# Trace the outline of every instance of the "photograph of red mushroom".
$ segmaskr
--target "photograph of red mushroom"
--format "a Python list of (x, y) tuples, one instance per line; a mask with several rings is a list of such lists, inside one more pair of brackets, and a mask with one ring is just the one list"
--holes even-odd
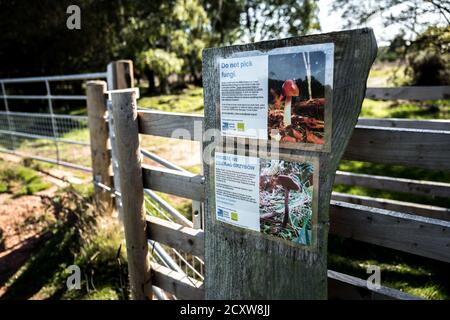
[(310, 51), (293, 53), (269, 55), (269, 71), (268, 120), (268, 138), (284, 143), (306, 143), (322, 145), (325, 143), (325, 95), (326, 55), (324, 51)]
[(260, 166), (260, 178), (259, 189), (260, 201), (259, 205), (260, 209), (260, 231), (265, 234), (282, 238), (295, 243), (306, 245), (311, 245), (312, 241), (313, 191), (314, 187), (313, 183), (314, 165), (312, 162), (294, 162), (279, 160), (261, 159)]

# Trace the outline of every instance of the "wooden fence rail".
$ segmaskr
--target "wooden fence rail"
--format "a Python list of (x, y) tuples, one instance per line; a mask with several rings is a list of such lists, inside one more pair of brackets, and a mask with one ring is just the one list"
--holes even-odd
[(357, 126), (355, 129), (344, 154), (344, 159), (387, 164), (393, 164), (437, 170), (450, 170), (450, 131), (425, 130), (415, 129)]
[(398, 100), (396, 99), (405, 100), (431, 100), (450, 99), (450, 86), (428, 86), (430, 87), (404, 86), (406, 87), (371, 88), (367, 88), (366, 93), (366, 98), (377, 100)]
[[(369, 243), (375, 244), (450, 263), (450, 222), (387, 210), (375, 208), (348, 203), (332, 201), (330, 219), (331, 225), (330, 232), (335, 234)], [(144, 183), (144, 188), (150, 189), (186, 198), (203, 199), (204, 193), (201, 176), (187, 176), (177, 171), (143, 166)]]
[(200, 201), (204, 201), (204, 193), (203, 180), (202, 176), (192, 174), (169, 169), (152, 167), (147, 165), (142, 165), (143, 173), (144, 188), (162, 192), (189, 199)]
[[(395, 164), (437, 170), (450, 170), (450, 130), (429, 130), (402, 128), (374, 127), (357, 125), (344, 155), (345, 159), (388, 164)], [(195, 115), (174, 114), (166, 112), (139, 110), (139, 132), (143, 134), (166, 137), (182, 137), (186, 139), (198, 141), (202, 138), (202, 130), (203, 116)], [(178, 135), (173, 136), (175, 128)]]
[(411, 179), (397, 178), (354, 173), (342, 171), (337, 171), (336, 173), (335, 184), (351, 185), (375, 189), (386, 190), (411, 194), (422, 195), (437, 197), (448, 197), (450, 194), (450, 184), (446, 183), (430, 181), (416, 180)]
[[(157, 242), (188, 253), (202, 257), (204, 256), (204, 231), (190, 228), (171, 222), (154, 217), (147, 217), (147, 222), (150, 228), (149, 239), (153, 240)], [(330, 270), (328, 270), (328, 283), (329, 299), (416, 299), (418, 298), (397, 290), (384, 287), (376, 290), (368, 290), (366, 281), (361, 279)], [(166, 291), (175, 295), (180, 299), (204, 299), (204, 293), (203, 283), (192, 278), (186, 276), (155, 263), (151, 265), (152, 271), (152, 284)]]
[(413, 119), (391, 118), (359, 118), (357, 125), (362, 126), (368, 126), (398, 128), (420, 129), (429, 130), (435, 130), (450, 131), (450, 120), (419, 120)]
[(204, 232), (199, 229), (195, 229), (183, 226), (179, 224), (158, 218), (157, 217), (147, 216), (147, 223), (148, 239), (156, 241), (162, 244), (164, 244), (190, 254), (197, 256), (203, 259), (204, 257)]
[(450, 221), (450, 209), (442, 207), (428, 205), (409, 202), (364, 196), (355, 195), (343, 193), (333, 192), (332, 195), (332, 199), (339, 201), (355, 204), (394, 211), (431, 218)]

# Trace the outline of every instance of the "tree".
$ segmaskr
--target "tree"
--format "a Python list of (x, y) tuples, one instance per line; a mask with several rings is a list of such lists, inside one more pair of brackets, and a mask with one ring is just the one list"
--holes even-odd
[[(346, 20), (346, 27), (353, 27), (362, 25), (368, 22), (373, 18), (381, 15), (384, 26), (396, 24), (400, 25), (402, 30), (411, 32), (413, 36), (417, 36), (431, 26), (435, 25), (437, 20), (443, 26), (450, 24), (450, 2), (438, 0), (381, 0), (373, 1), (347, 0), (334, 0), (332, 6), (332, 10), (337, 12), (342, 11), (341, 17)], [(396, 13), (392, 13), (395, 9)]]
[(121, 29), (120, 13), (116, 5), (110, 2), (82, 0), (77, 2), (81, 9), (81, 30), (69, 30), (66, 25), (67, 14), (65, 9), (74, 2), (69, 0), (53, 1), (49, 0), (35, 1), (18, 0), (10, 1), (0, 0), (0, 59), (4, 62), (0, 64), (0, 77), (28, 76), (88, 72), (103, 70), (112, 57), (114, 51), (120, 44), (117, 36)]
[(252, 42), (276, 38), (300, 35), (304, 35), (311, 31), (320, 30), (320, 26), (317, 16), (318, 10), (317, 1), (313, 0), (212, 0), (204, 0), (203, 5), (208, 15), (212, 32), (211, 40), (211, 44), (216, 45), (223, 45), (236, 43), (238, 41)]
[(239, 38), (241, 24), (240, 17), (244, 10), (246, 0), (203, 0), (202, 4), (205, 10), (208, 14), (208, 17), (210, 21), (211, 34), (210, 43), (212, 45), (227, 45), (235, 43)]
[(320, 30), (320, 25), (317, 17), (318, 9), (316, 1), (312, 0), (268, 0), (264, 1), (260, 0), (246, 0), (244, 6), (244, 11), (241, 16), (241, 36), (252, 42), (290, 36), (304, 35), (313, 30)]
[(448, 83), (450, 68), (448, 50), (449, 52), (450, 1), (428, 0), (384, 0), (365, 2), (357, 0), (335, 0), (332, 9), (336, 11), (341, 10), (343, 18), (347, 20), (346, 26), (350, 27), (364, 24), (376, 16), (381, 16), (384, 26), (395, 25), (400, 25), (400, 31), (393, 39), (383, 55), (384, 58), (398, 58), (406, 63), (406, 72), (410, 79), (404, 84), (415, 85), (442, 85)]
[[(150, 74), (153, 76), (158, 76), (161, 82), (161, 91), (165, 93), (169, 93), (168, 82), (162, 79), (166, 79), (172, 74), (181, 72), (183, 65), (183, 60), (177, 57), (176, 54), (159, 49), (149, 49), (149, 50), (142, 52), (138, 60), (141, 68), (148, 68), (151, 72)], [(153, 82), (150, 86), (151, 87), (155, 86)], [(153, 81), (155, 79), (149, 79), (149, 81)]]
[(418, 36), (408, 49), (409, 52), (406, 56), (407, 66), (406, 73), (410, 79), (408, 83), (410, 85), (422, 86), (431, 85), (450, 85), (450, 26), (446, 27), (430, 27), (423, 33)]
[[(159, 78), (163, 91), (168, 90), (166, 70), (171, 70), (179, 73), (179, 79), (190, 77), (196, 84), (201, 84), (201, 51), (206, 47), (232, 44), (238, 41), (252, 41), (289, 36), (300, 35), (319, 28), (317, 17), (317, 5), (315, 0), (164, 0), (111, 0), (107, 1), (85, 0), (75, 1), (81, 10), (81, 30), (69, 30), (66, 26), (66, 8), (74, 2), (70, 0), (53, 1), (49, 0), (32, 1), (24, 0), (0, 0), (0, 59), (6, 63), (0, 64), (0, 77), (29, 76), (88, 72), (104, 70), (107, 63), (115, 59), (131, 59), (138, 62), (136, 72), (138, 77), (145, 74), (150, 83), (150, 88), (155, 89), (155, 74)], [(157, 56), (162, 58), (157, 66), (154, 60)], [(175, 60), (175, 65), (163, 67), (163, 63), (172, 64)]]
[[(151, 10), (146, 10), (145, 4), (141, 2), (141, 7), (133, 17), (132, 22), (123, 33), (131, 35), (133, 51), (137, 52), (138, 66), (146, 75), (149, 81), (149, 90), (154, 92), (155, 86), (154, 76), (157, 76), (160, 82), (160, 88), (162, 92), (169, 92), (168, 76), (173, 73), (178, 73), (180, 79), (187, 74), (191, 75), (197, 83), (201, 83), (201, 52), (209, 40), (208, 25), (209, 21), (206, 12), (198, 0), (174, 0), (170, 1), (163, 1)], [(139, 38), (134, 40), (136, 33)]]

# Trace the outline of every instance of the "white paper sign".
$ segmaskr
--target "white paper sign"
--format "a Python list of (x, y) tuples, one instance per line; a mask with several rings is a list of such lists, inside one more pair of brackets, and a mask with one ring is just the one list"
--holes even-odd
[(330, 143), (332, 100), (330, 95), (333, 83), (334, 57), (334, 43), (329, 43), (276, 48), (266, 52), (256, 51), (240, 52), (234, 53), (231, 58), (219, 59), (220, 83), (220, 127), (222, 136), (246, 138), (264, 140), (274, 140), (287, 147), (294, 148), (301, 146), (310, 150), (326, 150)]
[(259, 202), (259, 159), (254, 157), (247, 157), (216, 152), (215, 157), (215, 169), (216, 219), (251, 230), (260, 231)]
[(307, 245), (312, 244), (312, 229), (314, 182), (314, 172), (316, 167), (312, 161), (291, 162), (283, 160), (259, 158), (216, 152), (215, 157), (215, 200), (216, 210), (215, 215), (217, 220), (239, 227), (263, 233), (267, 235), (282, 238), (298, 244)]
[(220, 59), (220, 94), (221, 116), (221, 132), (223, 136), (231, 136), (263, 139), (267, 140), (268, 81), (268, 55), (263, 56), (258, 56), (242, 58)]

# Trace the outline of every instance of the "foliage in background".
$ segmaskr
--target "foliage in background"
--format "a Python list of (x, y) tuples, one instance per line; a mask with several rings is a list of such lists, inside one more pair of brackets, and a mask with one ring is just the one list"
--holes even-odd
[(420, 34), (407, 50), (406, 60), (407, 62), (407, 74), (411, 80), (407, 84), (414, 86), (439, 85), (450, 85), (450, 25), (446, 27), (429, 27), (424, 33)]
[[(17, 0), (15, 1), (0, 1), (0, 60), (7, 62), (0, 65), (0, 78), (88, 72), (104, 70), (106, 65), (112, 58), (119, 57), (118, 48), (122, 45), (119, 36), (122, 25), (121, 15), (117, 5), (120, 1), (101, 1), (83, 0), (79, 1), (63, 0), (58, 1), (46, 0), (37, 1)], [(66, 10), (70, 4), (78, 4), (81, 8), (82, 29), (73, 31), (67, 29), (66, 24), (67, 15)]]
[(450, 84), (450, 56), (449, 52), (450, 38), (450, 2), (433, 0), (407, 0), (403, 1), (393, 0), (367, 1), (362, 3), (358, 0), (333, 0), (333, 10), (340, 12), (342, 17), (346, 23), (346, 27), (358, 27), (365, 24), (375, 18), (380, 18), (385, 27), (395, 25), (399, 26), (399, 32), (391, 41), (387, 48), (381, 48), (378, 56), (380, 61), (398, 61), (406, 64), (406, 81), (394, 81), (401, 85), (434, 86)]
[(311, 0), (287, 0), (283, 1), (275, 0), (249, 0), (244, 2), (244, 9), (241, 15), (241, 26), (240, 30), (241, 38), (246, 41), (251, 42), (294, 36), (304, 35), (312, 31), (320, 30), (320, 25), (317, 17), (318, 13), (318, 8), (317, 1)]
[[(170, 75), (174, 73), (180, 73), (182, 68), (184, 64), (184, 61), (176, 56), (176, 54), (172, 52), (168, 52), (161, 49), (149, 49), (149, 50), (142, 52), (138, 59), (138, 66), (145, 70), (148, 69), (150, 77), (154, 77), (156, 76), (161, 79), (165, 79)], [(168, 82), (164, 80), (164, 84), (161, 89), (162, 92), (168, 94), (169, 92)], [(155, 85), (153, 81), (149, 86), (149, 91), (151, 92), (155, 90)]]
[[(102, 1), (86, 0), (71, 1), (67, 0), (55, 1), (48, 0), (36, 1), (17, 0), (0, 2), (0, 60), (9, 62), (0, 65), (0, 78), (89, 72), (104, 70), (107, 63), (115, 59), (131, 59), (138, 62), (136, 73), (138, 78), (146, 77), (149, 81), (149, 90), (155, 92), (158, 83), (160, 91), (168, 93), (168, 76), (176, 72), (180, 84), (187, 80), (201, 85), (201, 52), (203, 48), (257, 39), (264, 40), (271, 38), (306, 34), (310, 31), (319, 29), (316, 1), (310, 0), (269, 1), (255, 0), (121, 0)], [(66, 8), (73, 3), (81, 8), (81, 30), (68, 30), (66, 26)]]
[[(381, 17), (384, 26), (399, 25), (401, 33), (408, 32), (414, 36), (418, 36), (422, 32), (424, 32), (427, 28), (436, 24), (436, 21), (445, 26), (450, 24), (450, 2), (437, 0), (381, 0), (373, 1), (347, 0), (333, 0), (331, 11), (336, 12), (340, 12), (347, 28), (355, 27), (364, 25), (372, 19), (376, 17)], [(410, 37), (409, 41), (415, 40)]]
[(167, 77), (175, 72), (182, 80), (184, 75), (191, 75), (199, 84), (201, 76), (201, 51), (208, 44), (209, 38), (208, 26), (209, 22), (206, 12), (198, 0), (177, 0), (175, 1), (162, 1), (157, 9), (158, 14), (156, 16), (154, 11), (149, 11), (137, 21), (134, 17), (135, 23), (129, 27), (140, 23), (140, 30), (133, 30), (146, 39), (138, 50), (138, 67), (146, 76), (149, 81), (149, 91), (155, 91), (155, 76), (159, 78), (161, 91), (165, 93), (169, 92)]

